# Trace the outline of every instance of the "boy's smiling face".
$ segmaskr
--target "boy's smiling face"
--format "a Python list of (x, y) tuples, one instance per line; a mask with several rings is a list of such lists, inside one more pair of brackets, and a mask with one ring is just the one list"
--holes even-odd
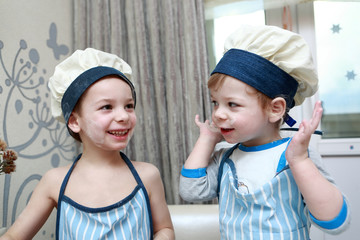
[(215, 124), (220, 130), (225, 140), (230, 143), (236, 143), (240, 142), (246, 146), (255, 146), (264, 144), (272, 141), (278, 138), (278, 135), (274, 136), (274, 127), (270, 122), (266, 111), (262, 108), (257, 95), (257, 91), (252, 87), (230, 76), (226, 76), (222, 85), (218, 88), (210, 88), (211, 97), (213, 105), (212, 119)]
[(83, 144), (89, 143), (90, 145), (102, 148), (106, 150), (120, 150), (126, 147), (133, 133), (136, 122), (136, 118), (132, 93), (129, 85), (124, 81), (116, 77), (110, 76), (101, 79), (89, 87), (80, 99), (78, 113), (74, 112), (76, 116), (80, 131), (79, 131)]

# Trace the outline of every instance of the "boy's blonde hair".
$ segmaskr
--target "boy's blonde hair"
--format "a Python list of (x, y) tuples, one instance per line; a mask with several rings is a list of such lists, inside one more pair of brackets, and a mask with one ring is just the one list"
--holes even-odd
[[(253, 87), (252, 88), (249, 84), (247, 90), (249, 94), (255, 94), (258, 98), (260, 105), (264, 111), (265, 110), (266, 110), (271, 102), (273, 100), (272, 99)], [(227, 76), (227, 75), (219, 73), (213, 73), (215, 74), (211, 75), (208, 81), (208, 88), (211, 89), (217, 90), (221, 87), (223, 86), (225, 79)]]

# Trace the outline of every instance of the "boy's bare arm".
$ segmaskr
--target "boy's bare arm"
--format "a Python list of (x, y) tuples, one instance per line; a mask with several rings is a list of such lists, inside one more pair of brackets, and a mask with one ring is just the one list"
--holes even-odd
[(52, 175), (47, 172), (40, 181), (32, 194), (30, 201), (11, 227), (8, 230), (6, 234), (2, 237), (0, 237), (1, 240), (12, 239), (21, 240), (32, 239), (40, 229), (46, 221), (51, 213), (54, 207), (56, 207), (56, 202), (53, 197), (53, 194), (56, 194), (55, 186)]
[(339, 213), (342, 207), (343, 201), (342, 193), (320, 173), (316, 166), (308, 156), (308, 150), (311, 135), (316, 129), (320, 122), (322, 114), (321, 102), (316, 102), (313, 115), (309, 121), (304, 121), (300, 124), (299, 131), (295, 134), (286, 151), (286, 157), (295, 180), (305, 200), (307, 206), (312, 215), (319, 220), (327, 221), (335, 218)]
[(141, 163), (137, 165), (141, 167), (137, 169), (140, 174), (148, 193), (150, 202), (152, 217), (154, 232), (154, 240), (171, 240), (175, 239), (174, 230), (169, 211), (165, 198), (164, 188), (159, 171), (154, 165), (146, 163)]

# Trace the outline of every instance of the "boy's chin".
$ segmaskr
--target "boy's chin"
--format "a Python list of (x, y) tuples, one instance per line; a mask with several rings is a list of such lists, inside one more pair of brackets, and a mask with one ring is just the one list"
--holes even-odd
[(228, 139), (224, 138), (225, 141), (230, 144), (236, 144), (240, 142), (234, 139)]

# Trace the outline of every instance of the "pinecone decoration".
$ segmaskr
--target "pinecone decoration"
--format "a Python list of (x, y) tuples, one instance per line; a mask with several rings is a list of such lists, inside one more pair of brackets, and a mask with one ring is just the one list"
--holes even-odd
[(9, 173), (15, 172), (16, 168), (15, 160), (17, 159), (17, 155), (16, 152), (10, 149), (7, 149), (7, 145), (6, 142), (1, 139), (0, 140), (0, 175), (4, 173), (7, 174), (11, 174)]

